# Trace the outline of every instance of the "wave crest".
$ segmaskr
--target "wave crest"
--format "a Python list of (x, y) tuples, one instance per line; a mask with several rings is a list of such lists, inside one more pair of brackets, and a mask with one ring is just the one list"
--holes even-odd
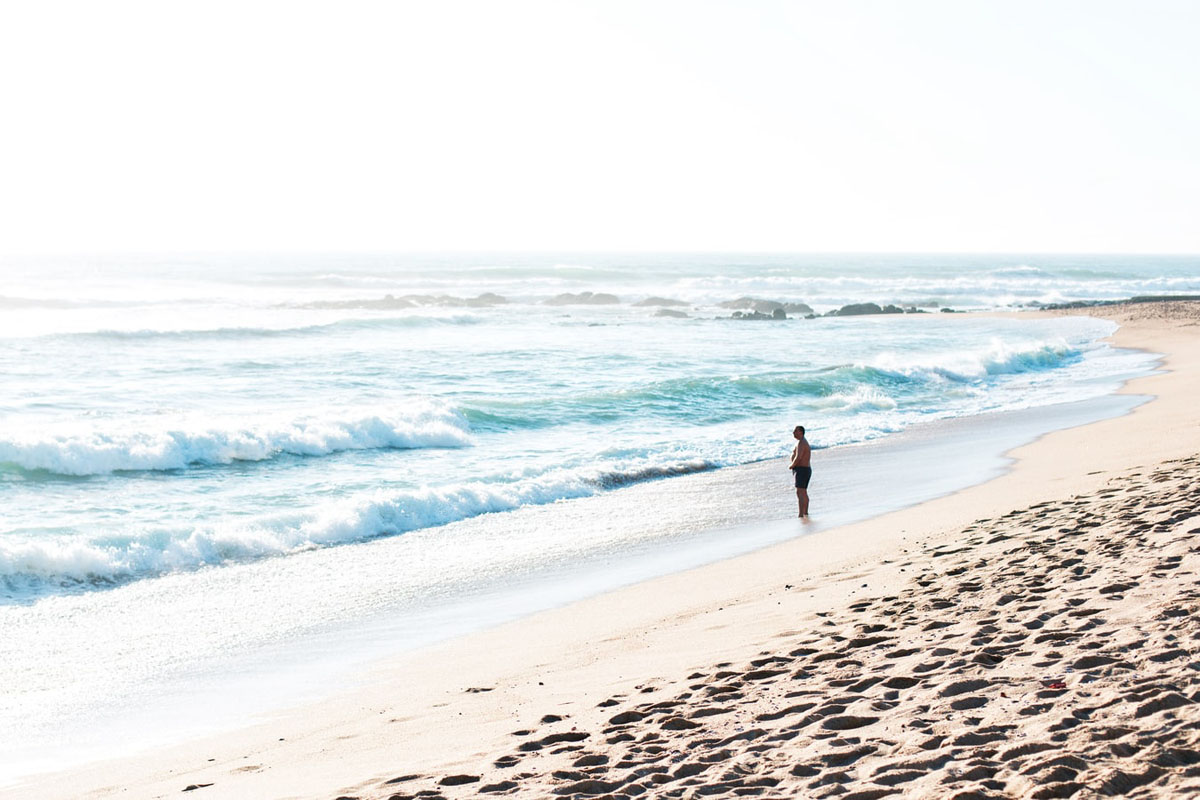
[(816, 409), (826, 411), (856, 412), (877, 411), (889, 411), (897, 408), (898, 403), (878, 387), (866, 385), (859, 385), (852, 390), (845, 392), (839, 392), (817, 400), (812, 404)]
[(509, 483), (470, 483), (456, 486), (398, 491), (381, 491), (324, 504), (310, 511), (267, 516), (250, 523), (209, 526), (175, 531), (151, 530), (83, 539), (75, 535), (40, 536), (36, 539), (0, 538), (0, 596), (13, 600), (125, 583), (135, 580), (218, 565), (253, 561), (302, 551), (359, 542), (445, 524), (487, 514), (588, 496), (633, 483), (716, 468), (713, 462), (696, 460), (586, 471), (559, 470)]
[(892, 376), (912, 380), (947, 380), (955, 382), (974, 382), (991, 376), (1054, 369), (1076, 361), (1083, 356), (1081, 351), (1068, 345), (1065, 341), (1049, 342), (1034, 342), (1011, 346), (996, 338), (986, 350), (951, 352), (916, 359), (889, 353), (879, 356), (867, 368)]
[(280, 455), (319, 456), (347, 450), (461, 447), (470, 445), (469, 426), (461, 414), (450, 408), (429, 404), (398, 411), (366, 412), (351, 416), (311, 415), (288, 419), (267, 419), (219, 424), (181, 424), (149, 430), (126, 423), (115, 429), (76, 426), (37, 434), (0, 430), (0, 462), (25, 470), (73, 476), (101, 475), (124, 471), (161, 471), (269, 460)]

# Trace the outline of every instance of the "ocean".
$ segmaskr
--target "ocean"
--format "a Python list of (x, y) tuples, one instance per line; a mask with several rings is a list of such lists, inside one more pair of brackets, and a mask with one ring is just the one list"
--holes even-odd
[[(814, 520), (827, 526), (959, 488), (1002, 467), (1001, 452), (1040, 431), (1129, 410), (1112, 395), (1126, 379), (1154, 369), (1154, 354), (1117, 350), (1104, 341), (1116, 326), (1084, 317), (1030, 320), (964, 313), (1143, 295), (1200, 294), (1200, 259), (1168, 256), (999, 256), (675, 254), (199, 256), (0, 260), (0, 675), (0, 778), (220, 727), (272, 706), (313, 695), (356, 663), (605, 589), (803, 534), (774, 524), (796, 513), (783, 462), (795, 424), (805, 424), (815, 451)], [(900, 479), (893, 496), (846, 479), (822, 493), (822, 460), (858, 475), (870, 460), (905, 473), (913, 452), (924, 452), (930, 475)], [(831, 317), (826, 313), (854, 303), (893, 304), (914, 313)], [(987, 442), (948, 460), (948, 441)], [(988, 439), (999, 420), (1011, 436)]]

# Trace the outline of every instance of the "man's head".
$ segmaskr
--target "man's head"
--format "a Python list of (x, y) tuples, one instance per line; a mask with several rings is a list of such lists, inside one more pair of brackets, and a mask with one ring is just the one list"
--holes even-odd
[(799, 439), (803, 438), (805, 434), (805, 430), (804, 426), (797, 425), (793, 432), (794, 438)]

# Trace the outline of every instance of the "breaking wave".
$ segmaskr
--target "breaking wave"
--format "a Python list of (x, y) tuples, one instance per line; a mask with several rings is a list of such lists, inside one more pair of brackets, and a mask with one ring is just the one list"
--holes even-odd
[(557, 470), (509, 483), (473, 482), (455, 486), (397, 491), (381, 491), (327, 503), (309, 511), (265, 516), (248, 523), (230, 523), (177, 530), (153, 530), (86, 537), (76, 535), (46, 535), (0, 538), (0, 598), (17, 601), (42, 595), (118, 585), (139, 579), (290, 554), (307, 550), (366, 541), (453, 522), (486, 514), (587, 496), (643, 481), (709, 470), (720, 465), (707, 461), (697, 460), (588, 471)]
[(782, 401), (794, 400), (800, 407), (839, 413), (890, 410), (906, 402), (927, 401), (932, 394), (943, 392), (945, 384), (984, 384), (1005, 375), (1053, 370), (1075, 363), (1083, 357), (1083, 351), (1062, 342), (1035, 342), (1011, 346), (996, 340), (987, 349), (951, 351), (920, 357), (888, 352), (865, 364), (847, 364), (818, 371), (704, 378), (677, 378), (638, 385), (625, 389), (599, 391), (518, 401), (477, 401), (462, 411), (473, 427), (481, 431), (548, 427), (579, 422), (605, 424), (619, 417), (652, 417), (696, 423), (714, 423), (754, 416)]
[(902, 377), (909, 380), (971, 382), (995, 376), (1056, 369), (1078, 361), (1083, 355), (1082, 351), (1061, 341), (1051, 343), (1040, 342), (1011, 345), (995, 339), (987, 349), (975, 351), (952, 351), (924, 357), (903, 356), (892, 353), (881, 354), (868, 367), (883, 374)]
[(144, 421), (120, 423), (119, 427), (73, 426), (32, 433), (0, 430), (0, 463), (24, 470), (74, 476), (100, 475), (126, 471), (160, 471), (268, 460), (281, 455), (320, 456), (347, 450), (444, 448), (469, 446), (469, 425), (458, 411), (429, 403), (402, 410), (366, 412), (342, 416), (328, 414), (225, 422), (182, 423), (146, 430)]

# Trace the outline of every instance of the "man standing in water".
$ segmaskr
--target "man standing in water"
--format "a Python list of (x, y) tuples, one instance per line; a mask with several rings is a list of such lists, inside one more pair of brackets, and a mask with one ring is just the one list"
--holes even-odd
[(797, 443), (792, 453), (789, 467), (794, 475), (794, 479), (799, 506), (799, 518), (807, 518), (809, 502), (807, 489), (812, 475), (812, 470), (810, 465), (811, 449), (805, 437), (805, 428), (797, 425), (793, 432)]

